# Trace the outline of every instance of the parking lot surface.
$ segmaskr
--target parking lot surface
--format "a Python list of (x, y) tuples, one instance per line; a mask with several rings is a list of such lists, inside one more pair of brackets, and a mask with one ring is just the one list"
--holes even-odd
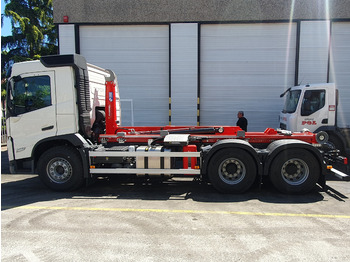
[(350, 261), (350, 183), (336, 180), (328, 181), (328, 189), (324, 192), (320, 187), (306, 195), (291, 196), (281, 194), (267, 183), (260, 188), (256, 186), (244, 194), (236, 195), (219, 194), (212, 187), (187, 179), (178, 179), (160, 184), (119, 178), (99, 180), (94, 184), (73, 192), (53, 192), (42, 185), (37, 175), (19, 174), (10, 176), (6, 163), (6, 151), (2, 149), (2, 166), (1, 257), (1, 261)]

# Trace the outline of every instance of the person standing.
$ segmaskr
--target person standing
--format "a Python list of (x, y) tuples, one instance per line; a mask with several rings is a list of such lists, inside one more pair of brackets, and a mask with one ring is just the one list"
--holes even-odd
[(237, 127), (238, 125), (242, 130), (247, 131), (248, 122), (247, 120), (244, 116), (244, 112), (243, 111), (239, 111), (237, 115), (238, 119), (237, 124), (236, 122)]

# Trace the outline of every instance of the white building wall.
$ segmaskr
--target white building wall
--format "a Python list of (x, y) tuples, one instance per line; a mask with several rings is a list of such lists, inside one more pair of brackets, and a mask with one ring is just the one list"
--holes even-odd
[[(350, 104), (346, 101), (350, 100), (350, 22), (333, 22), (331, 27), (329, 21), (300, 21), (300, 37), (297, 36), (297, 23), (212, 24), (182, 23), (173, 23), (169, 25), (111, 25), (79, 26), (80, 36), (80, 53), (91, 63), (114, 70), (118, 77), (122, 102), (123, 125), (152, 125), (165, 125), (169, 123), (169, 83), (171, 88), (171, 125), (197, 125), (197, 92), (200, 91), (200, 125), (234, 125), (237, 119), (236, 114), (238, 110), (244, 110), (249, 122), (248, 131), (261, 131), (268, 127), (278, 127), (278, 115), (283, 103), (279, 96), (286, 88), (294, 85), (295, 73), (295, 63), (299, 60), (297, 76), (298, 82), (306, 83), (325, 82), (335, 82), (340, 92), (338, 124), (342, 126), (350, 126)], [(75, 34), (74, 25), (61, 24), (59, 28), (59, 48), (61, 54), (75, 53)], [(297, 55), (297, 44), (301, 44)]]
[(59, 53), (62, 54), (74, 54), (76, 53), (75, 46), (75, 26), (71, 24), (66, 24), (68, 25), (59, 25)]

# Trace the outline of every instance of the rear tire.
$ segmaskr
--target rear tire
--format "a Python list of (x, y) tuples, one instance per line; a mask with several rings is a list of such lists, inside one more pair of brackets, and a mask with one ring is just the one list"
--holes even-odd
[(292, 149), (280, 152), (279, 154), (273, 161), (270, 168), (270, 177), (271, 181), (276, 188), (283, 193), (290, 194), (304, 194), (312, 190), (315, 186), (318, 180), (320, 175), (320, 171), (319, 162), (312, 153), (306, 150), (302, 149)]
[(50, 149), (44, 153), (39, 159), (38, 164), (38, 173), (41, 180), (46, 186), (53, 190), (58, 191), (69, 191), (74, 190), (78, 188), (82, 185), (84, 181), (83, 174), (82, 162), (78, 152), (76, 149), (69, 147), (59, 146)]
[(212, 158), (209, 163), (208, 177), (214, 188), (221, 192), (226, 193), (242, 193), (246, 191), (251, 187), (254, 182), (256, 178), (257, 171), (256, 164), (254, 160), (249, 153), (241, 149), (222, 149), (214, 154)]

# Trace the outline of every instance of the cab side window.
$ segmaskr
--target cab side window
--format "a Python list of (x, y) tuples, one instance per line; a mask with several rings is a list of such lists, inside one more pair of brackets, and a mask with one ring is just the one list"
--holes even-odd
[(18, 81), (15, 82), (14, 86), (13, 95), (14, 113), (17, 115), (40, 109), (52, 105), (51, 98), (50, 76), (36, 76), (34, 77), (28, 77), (22, 78)]
[(304, 98), (302, 103), (301, 114), (303, 116), (308, 116), (319, 110), (325, 106), (325, 90), (307, 90), (306, 92), (305, 90)]

